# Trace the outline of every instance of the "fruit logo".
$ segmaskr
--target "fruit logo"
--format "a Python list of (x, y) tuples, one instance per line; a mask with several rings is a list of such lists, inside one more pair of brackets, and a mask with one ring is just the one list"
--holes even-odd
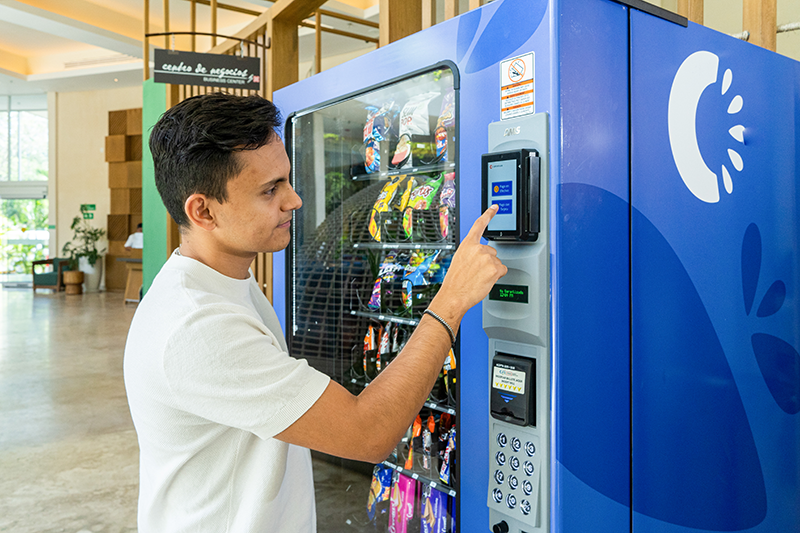
[[(730, 171), (726, 164), (722, 164), (719, 175), (707, 166), (699, 149), (696, 124), (698, 104), (703, 93), (710, 86), (718, 82), (719, 56), (707, 51), (699, 51), (692, 54), (681, 64), (674, 78), (669, 97), (668, 118), (669, 139), (675, 164), (682, 179), (689, 190), (700, 200), (709, 203), (716, 203), (720, 201), (719, 176), (721, 175), (725, 191), (730, 195), (733, 191), (733, 182)], [(742, 157), (736, 150), (726, 149), (732, 167), (740, 173), (745, 166)], [(734, 115), (742, 109), (744, 101), (741, 95), (736, 95), (731, 100), (727, 109), (728, 115)], [(733, 81), (733, 72), (728, 68), (723, 75), (720, 91), (723, 96), (727, 94)], [(745, 127), (739, 123), (728, 130), (731, 137), (743, 145)]]

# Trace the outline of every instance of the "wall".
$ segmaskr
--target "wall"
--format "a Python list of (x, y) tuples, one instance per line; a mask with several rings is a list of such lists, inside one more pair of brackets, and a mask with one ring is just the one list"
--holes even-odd
[[(79, 215), (80, 204), (95, 204), (94, 225), (105, 229), (110, 206), (110, 194), (108, 186), (108, 165), (105, 160), (105, 138), (108, 134), (108, 111), (142, 107), (142, 86), (138, 85), (107, 90), (63, 93), (51, 93), (48, 103), (51, 107), (51, 155), (51, 162), (55, 162), (55, 168), (51, 168), (52, 183), (51, 194), (51, 221), (55, 220), (56, 229), (53, 241), (58, 247), (51, 247), (51, 254), (55, 256), (72, 236), (70, 226), (73, 218)], [(102, 246), (107, 247), (107, 243), (103, 241)]]

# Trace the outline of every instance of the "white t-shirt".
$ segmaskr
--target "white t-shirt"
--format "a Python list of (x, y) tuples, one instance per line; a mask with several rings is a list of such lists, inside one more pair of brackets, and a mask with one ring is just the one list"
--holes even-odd
[(125, 349), (124, 372), (127, 395), (140, 446), (140, 485), (138, 523), (139, 533), (316, 532), (316, 518), (310, 452), (305, 448), (287, 444), (273, 438), (302, 416), (324, 392), (330, 378), (308, 366), (307, 361), (290, 358), (275, 312), (253, 279), (241, 280), (230, 278), (193, 259), (173, 254), (159, 273), (138, 308), (132, 322)]
[(143, 247), (143, 233), (137, 231), (129, 236), (124, 245), (125, 248), (142, 249)]

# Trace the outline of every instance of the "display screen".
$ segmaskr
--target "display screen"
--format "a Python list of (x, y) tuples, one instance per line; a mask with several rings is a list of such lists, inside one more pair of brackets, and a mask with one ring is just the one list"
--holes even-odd
[(516, 158), (488, 162), (487, 173), (486, 206), (497, 204), (499, 208), (497, 213), (489, 224), (487, 230), (492, 231), (509, 231), (513, 232), (517, 230), (517, 174), (518, 162)]
[(491, 290), (488, 298), (491, 300), (503, 302), (528, 303), (528, 293), (529, 287), (520, 285), (495, 284)]

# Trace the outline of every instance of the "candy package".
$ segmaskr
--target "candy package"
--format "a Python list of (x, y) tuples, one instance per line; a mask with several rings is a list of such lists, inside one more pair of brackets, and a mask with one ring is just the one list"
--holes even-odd
[(368, 498), (367, 509), (368, 517), (373, 523), (388, 522), (388, 511), (390, 495), (392, 484), (393, 470), (387, 466), (379, 464), (374, 467), (370, 491)]
[(410, 478), (400, 474), (393, 484), (391, 498), (389, 531), (396, 533), (409, 533), (409, 522), (413, 519), (415, 511), (415, 503), (417, 488), (417, 482)]
[(421, 505), (421, 533), (447, 533), (447, 496), (438, 490), (425, 486), (423, 490)]
[(447, 129), (455, 124), (455, 94), (453, 89), (450, 89), (445, 95), (443, 99), (436, 128), (434, 133), (435, 145), (435, 162), (447, 160), (448, 140), (448, 134)]
[(394, 280), (398, 272), (402, 271), (405, 267), (397, 262), (394, 253), (386, 256), (380, 266), (378, 276), (374, 283), (371, 295), (367, 306), (372, 311), (380, 311), (382, 304), (382, 295), (384, 290), (384, 286)]
[(439, 269), (439, 265), (434, 264), (441, 251), (438, 250), (431, 255), (417, 254), (412, 254), (412, 261), (407, 265), (402, 282), (403, 292), (403, 303), (404, 309), (409, 310), (412, 308), (414, 295), (422, 296), (418, 290), (429, 284), (430, 271), (431, 273)]
[[(408, 452), (406, 461), (404, 465), (404, 469), (410, 470), (414, 467), (414, 458), (415, 440), (421, 438), (422, 426), (422, 421), (419, 415), (415, 418), (412, 427), (411, 437), (408, 441)], [(416, 445), (416, 448), (419, 449), (420, 445)]]
[(375, 173), (380, 171), (380, 162), (381, 158), (380, 141), (386, 140), (390, 137), (395, 118), (397, 114), (396, 107), (394, 102), (388, 102), (379, 108), (372, 106), (367, 106), (367, 117), (363, 130), (363, 134), (365, 169), (367, 173)]
[(414, 229), (413, 226), (413, 217), (412, 215), (414, 210), (426, 210), (430, 208), (439, 190), (443, 183), (445, 176), (442, 172), (437, 178), (429, 180), (417, 186), (411, 193), (403, 217), (403, 227), (406, 237), (412, 237)]
[(451, 464), (455, 455), (456, 441), (456, 428), (454, 425), (450, 430), (448, 436), (447, 444), (442, 464), (439, 475), (440, 480), (444, 483), (449, 484), (451, 477)]

